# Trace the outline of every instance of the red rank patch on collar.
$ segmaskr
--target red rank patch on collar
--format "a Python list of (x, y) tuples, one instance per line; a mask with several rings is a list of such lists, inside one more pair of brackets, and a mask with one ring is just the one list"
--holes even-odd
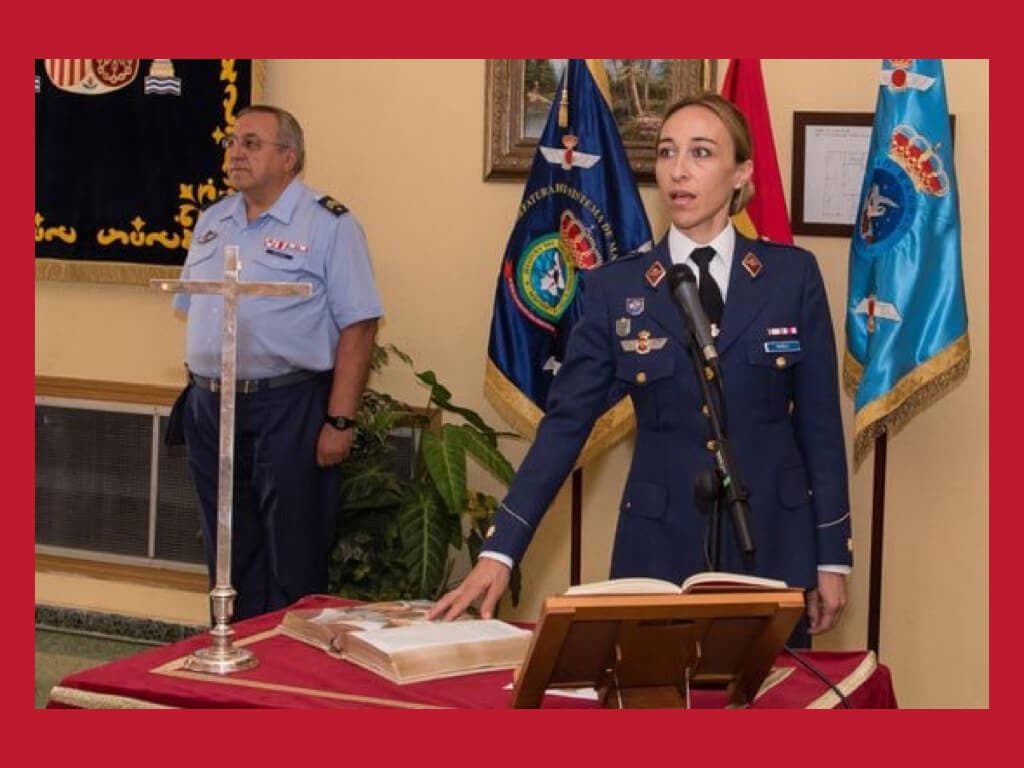
[(664, 277), (666, 273), (665, 269), (659, 261), (655, 261), (645, 273), (645, 277), (648, 283), (655, 289)]
[(743, 258), (741, 263), (751, 277), (752, 278), (756, 278), (764, 268), (762, 263), (753, 252), (748, 252)]

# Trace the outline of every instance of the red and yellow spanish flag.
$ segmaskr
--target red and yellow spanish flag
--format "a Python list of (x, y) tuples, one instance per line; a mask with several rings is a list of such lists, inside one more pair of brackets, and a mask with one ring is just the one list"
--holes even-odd
[(733, 217), (734, 224), (741, 233), (750, 238), (766, 238), (774, 242), (793, 244), (793, 239), (778, 165), (761, 68), (759, 59), (730, 59), (721, 94), (738, 106), (747, 119), (753, 140), (753, 180), (755, 194), (744, 210)]

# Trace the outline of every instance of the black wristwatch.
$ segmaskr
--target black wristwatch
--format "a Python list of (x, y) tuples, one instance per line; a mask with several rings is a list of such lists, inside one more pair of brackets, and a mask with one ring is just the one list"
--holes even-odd
[(337, 429), (342, 431), (356, 426), (356, 420), (342, 416), (332, 416), (328, 413), (325, 417), (325, 422)]

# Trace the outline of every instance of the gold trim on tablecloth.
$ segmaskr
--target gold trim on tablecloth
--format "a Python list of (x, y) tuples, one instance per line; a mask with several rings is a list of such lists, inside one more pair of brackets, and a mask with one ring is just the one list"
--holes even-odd
[[(878, 668), (877, 657), (873, 651), (868, 651), (864, 658), (851, 674), (838, 683), (836, 687), (847, 697), (855, 691), (869, 679)], [(834, 709), (839, 703), (841, 699), (830, 689), (821, 696), (809, 704), (806, 708), (811, 709)]]
[(765, 678), (754, 697), (754, 701), (756, 701), (769, 691), (790, 677), (795, 670), (795, 667), (774, 667)]
[(49, 695), (49, 701), (73, 707), (84, 709), (174, 709), (176, 708), (130, 697), (92, 692), (69, 688), (57, 685), (52, 688)]
[[(331, 691), (216, 675), (207, 673), (187, 671), (182, 668), (187, 657), (183, 656), (151, 669), (150, 673), (182, 679), (294, 694), (388, 707), (406, 709), (445, 709), (441, 706), (375, 697), (347, 694)], [(244, 647), (280, 634), (276, 628), (241, 639), (232, 644), (236, 647)]]

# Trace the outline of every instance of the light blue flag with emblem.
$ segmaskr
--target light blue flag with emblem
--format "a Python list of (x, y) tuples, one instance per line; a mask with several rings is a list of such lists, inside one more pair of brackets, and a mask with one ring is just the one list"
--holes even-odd
[(962, 272), (958, 194), (952, 155), (951, 129), (941, 59), (885, 59), (883, 65), (871, 141), (851, 247), (843, 384), (855, 400), (855, 466), (860, 464), (876, 437), (885, 432), (894, 432), (964, 378), (969, 368), (970, 350)]
[[(532, 436), (546, 408), (548, 393), (561, 362), (569, 335), (579, 316), (575, 297), (586, 272), (632, 251), (651, 246), (650, 228), (607, 96), (607, 77), (601, 60), (572, 60), (565, 65), (524, 190), (518, 216), (503, 255), (496, 288), (484, 392), (497, 411), (522, 435)], [(582, 465), (627, 433), (635, 423), (630, 400), (626, 398), (610, 406), (595, 426), (578, 462)]]

